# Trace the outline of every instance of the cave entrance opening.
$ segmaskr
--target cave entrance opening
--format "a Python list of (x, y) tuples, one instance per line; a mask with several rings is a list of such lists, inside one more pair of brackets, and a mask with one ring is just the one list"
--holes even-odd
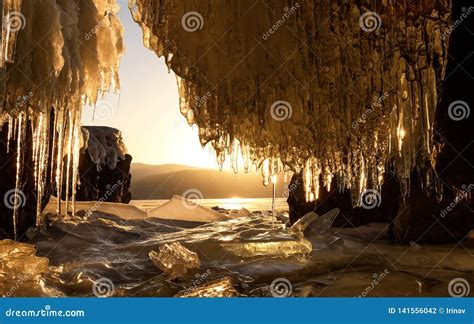
[[(278, 179), (278, 189), (275, 183), (271, 186), (265, 187), (261, 185), (262, 177), (256, 174), (233, 174), (231, 158), (227, 158), (223, 166), (224, 171), (217, 176), (218, 166), (215, 153), (211, 145), (201, 146), (197, 125), (189, 126), (186, 119), (180, 112), (179, 97), (176, 76), (173, 71), (167, 68), (164, 58), (157, 58), (156, 54), (145, 47), (142, 40), (143, 34), (142, 29), (132, 18), (125, 1), (119, 0), (120, 8), (119, 17), (124, 27), (125, 52), (121, 60), (119, 74), (121, 93), (108, 93), (93, 106), (84, 106), (82, 114), (82, 126), (105, 126), (117, 129), (121, 132), (124, 143), (133, 159), (133, 163), (155, 166), (172, 165), (186, 170), (190, 167), (215, 170), (210, 172), (209, 185), (192, 183), (188, 187), (175, 188), (172, 194), (182, 195), (187, 190), (199, 190), (199, 197), (214, 199), (226, 199), (227, 206), (235, 205), (241, 206), (242, 200), (252, 197), (267, 198), (278, 195), (283, 198), (283, 181)], [(148, 189), (151, 179), (145, 184), (133, 176), (134, 164), (131, 165), (132, 199), (165, 199), (167, 190)], [(241, 170), (244, 164), (241, 154), (237, 165)], [(275, 199), (266, 207), (275, 211)], [(140, 189), (135, 196), (134, 188)], [(156, 182), (155, 187), (161, 187)]]
[(109, 93), (94, 106), (87, 106), (83, 108), (82, 124), (86, 126), (106, 126), (115, 128), (121, 131), (125, 143), (129, 152), (133, 157), (134, 162), (157, 165), (162, 164), (176, 164), (210, 168), (216, 168), (217, 164), (209, 148), (202, 148), (199, 142), (197, 126), (190, 127), (180, 112), (176, 77), (173, 71), (169, 71), (163, 59), (158, 59), (155, 53), (144, 47), (142, 40), (142, 31), (139, 25), (134, 22), (127, 7), (126, 1), (120, 0), (120, 19), (124, 26), (125, 53), (121, 60), (119, 74), (121, 86), (120, 94)]

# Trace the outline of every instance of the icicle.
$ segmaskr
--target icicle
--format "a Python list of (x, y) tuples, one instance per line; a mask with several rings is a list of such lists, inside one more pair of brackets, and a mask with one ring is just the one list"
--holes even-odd
[(232, 168), (237, 175), (239, 168), (238, 164), (239, 156), (241, 156), (240, 144), (238, 140), (236, 139), (234, 139), (231, 154), (231, 162)]
[(36, 188), (37, 192), (36, 221), (36, 226), (38, 227), (42, 224), (41, 215), (41, 206), (43, 195), (44, 195), (45, 179), (47, 171), (47, 164), (49, 160), (49, 141), (50, 113), (48, 112), (44, 114), (44, 118), (41, 118), (41, 122), (38, 126), (40, 135), (39, 138), (40, 140), (38, 152), (38, 161), (39, 162), (35, 163), (37, 172)]
[(14, 235), (14, 239), (17, 240), (18, 238), (18, 219), (19, 209), (23, 203), (21, 200), (22, 198), (20, 186), (23, 166), (23, 157), (22, 153), (24, 142), (24, 133), (26, 129), (24, 117), (26, 119), (25, 115), (22, 111), (18, 116), (18, 124), (17, 131), (18, 129), (17, 142), (17, 148), (16, 171), (16, 175), (14, 196), (13, 211), (13, 219)]
[(9, 153), (10, 149), (10, 142), (13, 135), (13, 125), (14, 121), (12, 116), (10, 115), (8, 115), (8, 125), (7, 142), (7, 153)]
[(1, 3), (3, 4), (2, 11), (2, 34), (0, 58), (0, 67), (4, 67), (6, 62), (10, 63), (13, 62), (14, 55), (14, 51), (16, 46), (17, 35), (20, 30), (24, 28), (25, 22), (26, 24), (25, 18), (21, 13), (21, 0), (5, 0)]
[(62, 214), (61, 207), (62, 192), (63, 182), (63, 152), (64, 144), (65, 126), (66, 128), (64, 116), (65, 113), (63, 109), (59, 109), (56, 111), (57, 117), (57, 124), (55, 125), (57, 134), (56, 157), (56, 174), (55, 178), (56, 184), (56, 191), (58, 196), (57, 203), (57, 214), (60, 215)]
[(74, 111), (69, 111), (67, 125), (68, 133), (67, 138), (66, 165), (66, 177), (65, 206), (65, 210), (66, 216), (69, 212), (69, 201), (70, 197), (71, 179), (71, 171), (73, 156), (73, 149), (74, 142), (73, 138), (74, 134), (74, 124), (75, 120)]
[(277, 175), (273, 175), (272, 178), (272, 216), (272, 227), (274, 227), (274, 223), (276, 218), (275, 206), (276, 202), (276, 189), (277, 179)]
[(82, 136), (81, 127), (81, 118), (80, 109), (75, 110), (74, 128), (73, 132), (72, 157), (72, 177), (71, 181), (72, 181), (71, 185), (72, 189), (72, 215), (75, 216), (75, 201), (76, 191), (78, 180), (79, 171), (80, 145), (80, 136)]
[(269, 159), (265, 159), (262, 164), (261, 168), (261, 172), (263, 179), (263, 183), (266, 187), (270, 182), (270, 175), (271, 177), (270, 170), (270, 163)]

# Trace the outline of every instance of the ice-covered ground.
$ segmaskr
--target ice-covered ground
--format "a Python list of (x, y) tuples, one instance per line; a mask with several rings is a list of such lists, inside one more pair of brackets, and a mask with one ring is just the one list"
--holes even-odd
[[(0, 294), (6, 296), (214, 296), (447, 296), (453, 289), (453, 279), (457, 283), (474, 283), (474, 244), (470, 240), (454, 245), (396, 245), (386, 240), (387, 224), (372, 224), (354, 229), (333, 228), (320, 234), (289, 231), (284, 224), (287, 214), (281, 213), (275, 218), (259, 212), (227, 213), (233, 217), (222, 215), (223, 220), (193, 222), (188, 220), (161, 219), (156, 217), (119, 217), (103, 211), (103, 207), (122, 216), (133, 211), (133, 207), (117, 204), (80, 203), (77, 217), (66, 219), (50, 219), (48, 227), (32, 237), (35, 246), (11, 241), (0, 241)], [(150, 251), (154, 258), (169, 250), (160, 247), (177, 241), (185, 248), (199, 257), (199, 267), (190, 267), (185, 275), (172, 280), (150, 258)], [(186, 249), (176, 255), (186, 258)]]

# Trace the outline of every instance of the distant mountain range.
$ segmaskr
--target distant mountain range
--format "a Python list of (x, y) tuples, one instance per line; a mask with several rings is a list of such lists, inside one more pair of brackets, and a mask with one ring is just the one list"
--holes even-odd
[[(223, 171), (171, 164), (161, 165), (150, 165), (139, 163), (133, 163), (131, 167), (132, 180), (131, 185), (132, 199), (168, 199), (175, 195), (182, 195), (187, 190), (192, 189), (196, 189), (200, 191), (205, 199), (228, 198), (236, 197), (245, 198), (267, 198), (272, 197), (272, 186), (265, 187), (262, 183), (262, 176), (254, 173), (248, 175), (242, 171), (236, 174), (232, 171)], [(277, 197), (283, 197), (283, 178), (281, 175), (278, 180), (277, 191)]]

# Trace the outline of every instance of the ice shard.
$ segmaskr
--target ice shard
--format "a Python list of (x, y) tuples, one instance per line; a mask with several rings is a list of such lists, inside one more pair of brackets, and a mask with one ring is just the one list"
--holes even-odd
[(152, 250), (149, 252), (149, 256), (153, 263), (165, 273), (170, 279), (183, 278), (187, 276), (190, 270), (199, 268), (201, 263), (197, 254), (186, 248), (178, 242), (167, 244), (165, 244), (160, 247), (158, 252)]
[(0, 241), (0, 272), (8, 276), (12, 276), (13, 277), (19, 274), (31, 275), (33, 276), (38, 274), (47, 273), (48, 271), (49, 262), (47, 258), (35, 256), (36, 252), (36, 248), (32, 245), (24, 243), (18, 243), (7, 239)]
[(290, 227), (289, 231), (293, 233), (304, 233), (305, 236), (318, 235), (322, 235), (326, 233), (332, 225), (336, 218), (339, 213), (339, 209), (335, 208), (324, 214), (320, 216), (316, 212), (311, 212), (305, 215), (294, 224)]
[(225, 250), (234, 255), (244, 258), (249, 258), (261, 256), (274, 257), (288, 257), (296, 255), (309, 255), (313, 248), (311, 242), (303, 238), (296, 238), (293, 240), (279, 240), (263, 242), (250, 242), (228, 243), (220, 244)]

